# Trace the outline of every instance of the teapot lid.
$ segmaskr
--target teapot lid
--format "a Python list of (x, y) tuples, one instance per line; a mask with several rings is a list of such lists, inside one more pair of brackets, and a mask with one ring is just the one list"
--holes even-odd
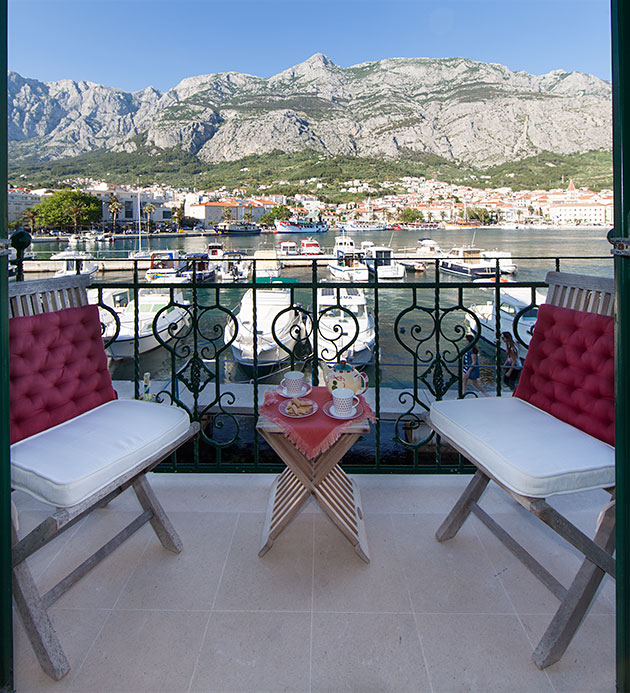
[(339, 371), (351, 371), (355, 369), (344, 360), (342, 360), (334, 366), (334, 370)]

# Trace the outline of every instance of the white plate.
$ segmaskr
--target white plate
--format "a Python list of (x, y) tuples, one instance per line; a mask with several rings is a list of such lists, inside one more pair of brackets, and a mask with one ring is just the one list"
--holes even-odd
[(312, 390), (312, 385), (306, 383), (302, 388), (302, 391), (297, 395), (288, 394), (285, 389), (278, 385), (276, 389), (276, 392), (283, 397), (290, 398), (298, 397), (299, 398), (303, 397), (309, 394)]
[(363, 414), (363, 408), (361, 404), (356, 405), (356, 410), (354, 414), (350, 416), (340, 416), (332, 412), (333, 406), (333, 402), (329, 401), (323, 405), (322, 411), (326, 415), (332, 418), (339, 420), (350, 420), (358, 417)]
[(289, 418), (299, 419), (306, 418), (312, 415), (318, 411), (318, 406), (316, 402), (309, 400), (308, 401), (312, 403), (313, 407), (310, 412), (302, 415), (295, 415), (291, 414), (286, 411), (287, 406), (290, 404), (290, 400), (288, 401), (283, 401), (278, 405), (278, 409), (281, 414)]

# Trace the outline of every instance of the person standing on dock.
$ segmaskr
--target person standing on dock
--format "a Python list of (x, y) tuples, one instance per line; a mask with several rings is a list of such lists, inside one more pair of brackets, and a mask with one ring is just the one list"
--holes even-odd
[(479, 353), (477, 345), (473, 343), (475, 339), (473, 335), (467, 334), (466, 339), (471, 346), (464, 352), (462, 363), (462, 370), (463, 374), (462, 381), (462, 391), (465, 395), (469, 382), (480, 392), (486, 397), (490, 396), (479, 382), (480, 376), (480, 372), (478, 354)]

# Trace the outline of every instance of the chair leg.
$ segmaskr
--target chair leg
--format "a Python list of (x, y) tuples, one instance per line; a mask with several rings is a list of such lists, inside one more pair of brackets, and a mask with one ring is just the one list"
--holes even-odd
[[(570, 643), (587, 612), (590, 605), (606, 572), (586, 558), (583, 562), (565, 597), (536, 648), (533, 654), (533, 660), (538, 667), (542, 669), (560, 660)], [(615, 506), (613, 503), (605, 512), (594, 539), (596, 544), (612, 555), (615, 548)]]
[(444, 542), (454, 537), (457, 533), (471, 512), (474, 504), (479, 500), (490, 480), (483, 472), (477, 470), (472, 479), (446, 518), (436, 532), (435, 537), (438, 542)]
[[(63, 678), (71, 668), (66, 658), (43, 601), (38, 591), (27, 563), (23, 561), (13, 567), (13, 596), (24, 627), (41, 667), (47, 675), (56, 680)], [(17, 533), (14, 525), (12, 529), (13, 543), (17, 543)]]
[(143, 510), (152, 510), (153, 516), (150, 521), (155, 532), (164, 548), (175, 553), (180, 553), (183, 547), (181, 540), (156, 496), (144, 473), (131, 483)]

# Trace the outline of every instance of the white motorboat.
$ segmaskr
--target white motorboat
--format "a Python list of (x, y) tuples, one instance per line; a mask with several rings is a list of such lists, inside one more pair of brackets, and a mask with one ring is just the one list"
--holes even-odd
[(319, 242), (311, 237), (301, 239), (300, 252), (301, 255), (317, 255), (321, 254), (321, 248)]
[(416, 248), (411, 254), (414, 256), (399, 261), (407, 270), (417, 272), (424, 272), (429, 264), (436, 259), (442, 258), (445, 254), (437, 242), (429, 238), (418, 239)]
[(279, 249), (278, 254), (283, 257), (294, 256), (298, 256), (298, 250), (297, 243), (293, 241), (284, 241), (279, 244)]
[(299, 233), (303, 234), (310, 233), (320, 233), (327, 232), (329, 227), (326, 222), (320, 221), (301, 219), (292, 219), (290, 220), (275, 220), (274, 224), (278, 233)]
[(179, 251), (169, 250), (151, 251), (149, 269), (145, 272), (145, 277), (148, 281), (152, 281), (171, 278), (177, 276), (178, 272), (184, 268), (186, 264), (182, 256)]
[[(499, 306), (500, 332), (507, 331), (514, 335), (514, 320), (517, 314), (531, 305), (531, 290), (527, 288), (501, 289)], [(480, 337), (494, 347), (496, 343), (496, 305), (494, 299), (484, 304), (474, 305), (469, 307), (479, 321), (480, 331)], [(535, 305), (524, 312), (519, 319), (517, 326), (519, 337), (528, 345), (533, 334), (533, 329), (537, 319), (538, 309)], [(466, 319), (472, 331), (476, 333), (477, 325), (475, 318), (470, 315), (466, 315)], [(514, 339), (519, 351), (519, 356), (524, 359), (528, 349)], [(545, 295), (536, 291), (536, 302), (539, 306), (545, 299)]]
[(55, 273), (55, 277), (68, 276), (78, 274), (91, 276), (96, 273), (99, 268), (91, 254), (71, 248), (68, 248), (50, 256), (50, 260), (63, 261), (60, 268)]
[(451, 251), (445, 254), (440, 261), (440, 270), (446, 273), (454, 274), (468, 278), (474, 279), (483, 278), (492, 278), (495, 274), (495, 266), (493, 262), (481, 256), (482, 249), (471, 246), (458, 246), (451, 249)]
[(243, 254), (239, 252), (227, 251), (223, 253), (221, 264), (216, 268), (217, 276), (223, 281), (247, 281), (251, 275), (251, 266), (250, 262), (246, 260)]
[[(332, 362), (342, 358), (356, 366), (371, 364), (374, 357), (375, 341), (374, 319), (368, 310), (365, 294), (360, 288), (352, 287), (336, 289), (331, 287), (324, 287), (317, 290), (318, 313), (319, 317), (318, 325), (317, 344), (318, 357), (322, 360)], [(356, 340), (352, 341), (356, 335)]]
[(193, 281), (193, 276), (196, 281), (201, 283), (213, 280), (215, 276), (215, 263), (210, 260), (207, 253), (188, 253), (183, 258), (183, 266), (177, 271), (177, 276), (182, 278), (189, 282)]
[(376, 272), (377, 279), (404, 279), (406, 274), (405, 267), (393, 257), (393, 250), (385, 246), (376, 246), (373, 243), (365, 249), (364, 261), (370, 272)]
[[(151, 288), (143, 288), (138, 291), (138, 347), (140, 355), (161, 345), (158, 337), (166, 343), (190, 323), (189, 301), (184, 299), (182, 287), (173, 289), (173, 298), (171, 302), (171, 289), (161, 285), (156, 281)], [(108, 354), (114, 359), (134, 359), (135, 323), (135, 305), (133, 288), (102, 289), (102, 303), (117, 314), (120, 325), (119, 332), (115, 340), (107, 347)], [(100, 315), (104, 328), (103, 337), (106, 342), (116, 335), (117, 321), (109, 310), (100, 308)], [(98, 303), (98, 289), (91, 289), (88, 294), (90, 303)], [(168, 283), (184, 283), (183, 279), (171, 278)]]
[(369, 277), (368, 266), (363, 262), (361, 253), (349, 252), (341, 250), (337, 250), (335, 258), (328, 262), (328, 268), (333, 278), (348, 281), (367, 281)]
[(296, 344), (304, 335), (301, 312), (293, 307), (290, 289), (282, 287), (288, 280), (268, 280), (270, 286), (256, 289), (256, 345), (254, 349), (254, 331), (253, 314), (254, 290), (250, 289), (245, 292), (236, 316), (236, 333), (233, 319), (227, 321), (224, 338), (226, 345), (231, 344), (234, 357), (239, 364), (250, 367), (254, 366), (254, 352), (259, 367), (273, 366), (287, 360)]
[(353, 252), (356, 248), (354, 240), (350, 237), (345, 235), (345, 233), (340, 236), (335, 237), (335, 243), (333, 249), (333, 255), (336, 255), (338, 251)]
[(497, 259), (499, 263), (499, 269), (501, 274), (515, 274), (518, 270), (518, 266), (514, 263), (511, 252), (506, 251), (493, 250), (491, 251), (484, 251), (481, 253), (481, 257), (491, 261), (494, 267)]
[(263, 249), (254, 252), (254, 266), (257, 280), (261, 278), (275, 278), (280, 276), (281, 266), (275, 250), (269, 250)]

